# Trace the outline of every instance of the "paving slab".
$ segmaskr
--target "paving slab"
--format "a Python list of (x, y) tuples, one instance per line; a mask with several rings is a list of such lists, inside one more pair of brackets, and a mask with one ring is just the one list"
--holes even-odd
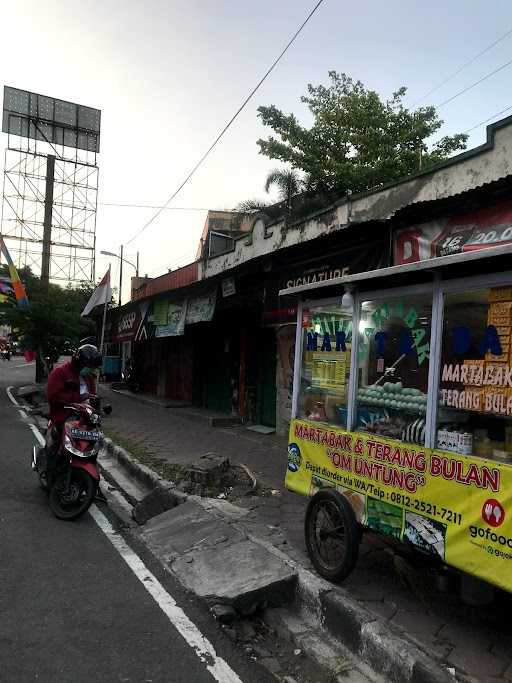
[(211, 603), (229, 604), (242, 613), (246, 613), (256, 606), (264, 604), (277, 607), (293, 600), (297, 578), (296, 574), (288, 565), (281, 561), (261, 546), (249, 540), (243, 540), (229, 545), (219, 544), (214, 550), (210, 549), (193, 550), (171, 563), (171, 569), (188, 589)]
[(151, 547), (158, 555), (169, 558), (183, 555), (196, 547), (216, 548), (222, 543), (228, 544), (244, 540), (243, 534), (233, 526), (207, 512), (192, 501), (188, 501), (154, 517), (145, 525), (142, 535)]

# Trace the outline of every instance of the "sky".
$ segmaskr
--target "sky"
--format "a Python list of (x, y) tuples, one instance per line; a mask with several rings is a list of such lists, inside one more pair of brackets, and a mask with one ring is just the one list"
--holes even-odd
[[(105, 206), (110, 203), (164, 204), (215, 138), (314, 6), (314, 0), (165, 0), (0, 0), (3, 33), (0, 43), (0, 83), (102, 109), (99, 199), (97, 218), (97, 273), (100, 278), (110, 260), (98, 254), (102, 249), (116, 252), (155, 214), (155, 210)], [(193, 260), (208, 209), (231, 209), (246, 198), (265, 198), (263, 187), (267, 172), (279, 164), (259, 154), (256, 140), (269, 134), (257, 117), (257, 106), (273, 104), (308, 125), (310, 117), (300, 98), (309, 83), (326, 83), (328, 70), (343, 71), (386, 98), (402, 85), (408, 88), (406, 104), (411, 106), (443, 80), (512, 27), (512, 5), (509, 0), (409, 0), (360, 0), (356, 3), (343, 0), (326, 0), (207, 160), (170, 205), (178, 210), (165, 210), (140, 237), (125, 247), (125, 257), (132, 261), (139, 250), (141, 274), (159, 275)], [(465, 131), (509, 106), (511, 110), (491, 120), (512, 114), (511, 65), (438, 110), (445, 122), (440, 135)], [(512, 58), (512, 34), (420, 103), (437, 105)], [(470, 132), (469, 148), (485, 141), (485, 124)], [(123, 299), (129, 299), (129, 282), (125, 277)], [(0, 135), (0, 147), (7, 146), (7, 135)], [(110, 259), (115, 280), (118, 261)]]

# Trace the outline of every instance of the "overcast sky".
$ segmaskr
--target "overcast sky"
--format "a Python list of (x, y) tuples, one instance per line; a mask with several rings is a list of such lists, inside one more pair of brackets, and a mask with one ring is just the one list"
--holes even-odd
[[(116, 250), (155, 213), (151, 210), (101, 206), (101, 202), (164, 204), (314, 6), (314, 0), (118, 0), (0, 0), (2, 35), (0, 43), (0, 83), (102, 109), (99, 201), (97, 227), (98, 249)], [(308, 83), (326, 82), (328, 70), (344, 71), (386, 97), (403, 84), (409, 88), (407, 101), (411, 105), (456, 69), (512, 27), (512, 5), (509, 0), (409, 0), (360, 0), (356, 3), (339, 0), (326, 0), (282, 61), (195, 176), (174, 201), (171, 206), (230, 209), (243, 199), (262, 196), (266, 172), (277, 164), (259, 155), (256, 140), (266, 134), (255, 113), (259, 105), (274, 104), (308, 122), (308, 116), (299, 100)], [(205, 218), (205, 211), (164, 211), (151, 227), (126, 249), (128, 259), (140, 251), (141, 271), (155, 276), (193, 259)], [(440, 109), (446, 134), (470, 128), (511, 104), (512, 65)], [(512, 36), (507, 38), (423, 102), (436, 105), (512, 58)], [(470, 147), (485, 141), (484, 124), (471, 133)], [(98, 276), (107, 268), (108, 258), (98, 257)], [(7, 136), (2, 136), (2, 148), (7, 144)]]

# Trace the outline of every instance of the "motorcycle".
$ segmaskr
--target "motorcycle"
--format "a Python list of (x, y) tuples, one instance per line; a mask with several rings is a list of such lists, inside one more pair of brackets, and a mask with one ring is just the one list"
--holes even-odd
[(129, 390), (133, 393), (138, 393), (140, 390), (140, 384), (137, 379), (134, 369), (131, 363), (127, 363), (125, 370), (121, 373), (121, 377), (122, 381)]
[[(32, 457), (32, 469), (38, 474), (41, 487), (48, 493), (50, 508), (56, 517), (63, 520), (74, 520), (84, 514), (89, 508), (97, 494), (100, 479), (97, 458), (103, 443), (99, 405), (99, 399), (90, 399), (86, 402), (69, 404), (65, 407), (70, 413), (63, 426), (55, 468), (50, 475), (46, 472), (46, 449), (34, 447)], [(103, 410), (108, 415), (111, 411), (111, 406), (105, 406)], [(53, 428), (51, 420), (48, 425), (49, 430)]]

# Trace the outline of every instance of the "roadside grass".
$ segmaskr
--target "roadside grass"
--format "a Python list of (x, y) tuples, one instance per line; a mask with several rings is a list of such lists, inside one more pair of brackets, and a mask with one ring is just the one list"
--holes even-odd
[(169, 463), (157, 457), (147, 448), (139, 442), (129, 439), (113, 430), (107, 427), (103, 429), (104, 434), (115, 443), (127, 451), (141, 463), (153, 470), (161, 477), (171, 482), (178, 483), (183, 477), (183, 466), (179, 464)]

